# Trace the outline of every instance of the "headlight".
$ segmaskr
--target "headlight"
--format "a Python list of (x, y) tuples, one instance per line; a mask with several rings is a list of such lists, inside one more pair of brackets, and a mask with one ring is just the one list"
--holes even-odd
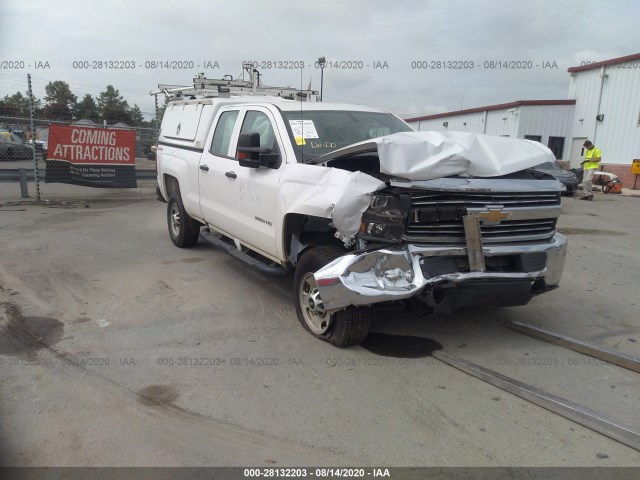
[(359, 234), (360, 238), (391, 243), (397, 243), (401, 241), (404, 232), (406, 219), (410, 206), (410, 198), (404, 195), (376, 194), (372, 196), (369, 208), (363, 213)]

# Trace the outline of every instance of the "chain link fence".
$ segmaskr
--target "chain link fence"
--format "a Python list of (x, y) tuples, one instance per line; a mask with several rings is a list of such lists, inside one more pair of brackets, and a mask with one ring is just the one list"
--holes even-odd
[(154, 128), (134, 128), (124, 124), (104, 125), (81, 119), (74, 122), (63, 122), (34, 118), (32, 113), (29, 117), (14, 117), (0, 116), (0, 205), (12, 202), (31, 201), (83, 201), (155, 196), (156, 178), (155, 153), (150, 149), (156, 142), (156, 132)]

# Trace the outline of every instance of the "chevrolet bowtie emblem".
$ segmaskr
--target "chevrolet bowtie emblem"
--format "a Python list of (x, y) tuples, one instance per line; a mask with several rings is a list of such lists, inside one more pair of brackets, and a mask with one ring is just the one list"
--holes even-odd
[(478, 219), (484, 222), (488, 223), (492, 223), (499, 224), (502, 220), (506, 220), (510, 218), (513, 212), (504, 211), (500, 208), (488, 208), (488, 211), (479, 213), (477, 215)]

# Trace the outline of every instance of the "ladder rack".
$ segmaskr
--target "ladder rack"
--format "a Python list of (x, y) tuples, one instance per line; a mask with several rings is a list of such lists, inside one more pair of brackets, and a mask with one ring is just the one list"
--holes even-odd
[[(159, 84), (157, 90), (149, 92), (153, 95), (163, 94), (170, 100), (175, 100), (189, 98), (228, 98), (232, 96), (251, 95), (272, 96), (301, 101), (311, 101), (313, 96), (316, 100), (320, 92), (310, 89), (305, 90), (289, 87), (278, 87), (262, 85), (260, 81), (260, 73), (250, 64), (243, 64), (242, 78), (235, 79), (230, 75), (226, 75), (221, 79), (209, 79), (200, 74), (193, 79), (193, 86), (186, 86)], [(244, 72), (249, 73), (249, 80), (244, 80)]]

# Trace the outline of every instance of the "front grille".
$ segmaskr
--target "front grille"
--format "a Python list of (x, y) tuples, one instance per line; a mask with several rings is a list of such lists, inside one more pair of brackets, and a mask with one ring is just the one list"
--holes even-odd
[(544, 207), (560, 205), (561, 199), (559, 192), (455, 192), (429, 192), (428, 194), (423, 192), (411, 192), (412, 203), (413, 207), (446, 206), (451, 206), (473, 208), (481, 208), (487, 205), (502, 205), (506, 208), (537, 207)]
[[(512, 241), (535, 240), (550, 238), (555, 233), (556, 219), (542, 219), (503, 221), (497, 225), (480, 225), (483, 243), (494, 243)], [(465, 242), (465, 234), (462, 222), (450, 222), (446, 223), (436, 223), (429, 225), (410, 223), (405, 231), (405, 235), (408, 240), (420, 240), (432, 242)]]
[[(559, 206), (561, 201), (559, 192), (520, 192), (516, 193), (506, 192), (427, 192), (410, 192), (412, 203), (405, 231), (405, 238), (410, 241), (419, 241), (432, 243), (465, 243), (465, 235), (462, 217), (467, 214), (467, 209), (483, 209), (489, 205), (493, 206), (500, 205), (507, 211), (513, 212), (522, 209), (536, 212), (536, 207), (542, 209)], [(549, 239), (554, 235), (557, 218), (537, 218), (519, 219), (504, 220), (497, 224), (489, 222), (481, 222), (482, 243), (493, 243)]]

